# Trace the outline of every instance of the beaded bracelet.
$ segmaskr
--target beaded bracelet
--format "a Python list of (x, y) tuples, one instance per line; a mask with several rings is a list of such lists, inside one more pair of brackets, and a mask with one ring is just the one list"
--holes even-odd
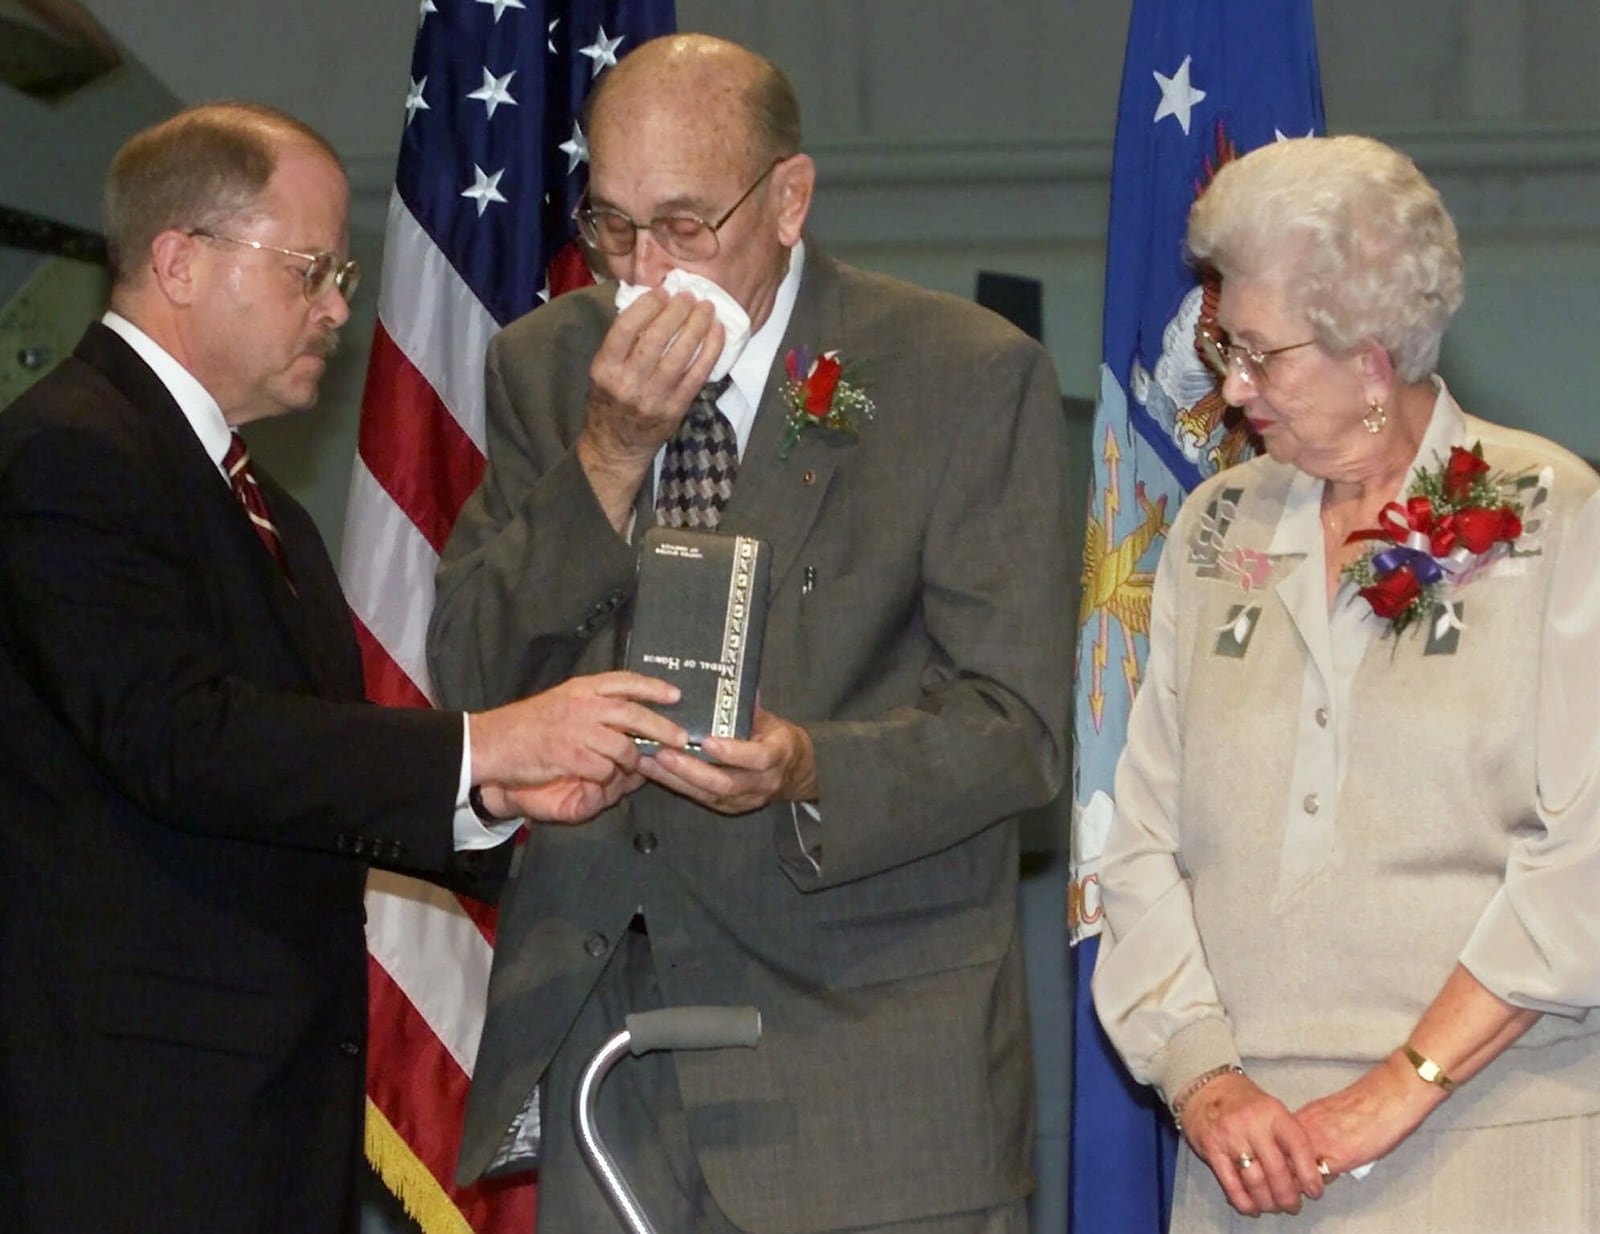
[(1182, 1131), (1182, 1110), (1185, 1104), (1203, 1087), (1214, 1079), (1230, 1074), (1245, 1075), (1244, 1069), (1239, 1064), (1223, 1064), (1204, 1072), (1190, 1080), (1169, 1103), (1168, 1107), (1177, 1130)]

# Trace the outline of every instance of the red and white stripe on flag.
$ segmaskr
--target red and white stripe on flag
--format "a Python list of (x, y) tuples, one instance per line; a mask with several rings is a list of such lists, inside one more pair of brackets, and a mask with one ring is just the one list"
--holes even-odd
[[(347, 515), (341, 571), (363, 656), (369, 698), (389, 705), (430, 705), (424, 640), (439, 553), (461, 504), (483, 474), (482, 356), (497, 324), (428, 239), (397, 193), (391, 200), (384, 272)], [(493, 937), (493, 911), (429, 884), (392, 873), (374, 872), (368, 883), (369, 1017), (367, 1153), (384, 1181), (429, 1234), (525, 1234), (533, 1227), (534, 1193), (529, 1181), (459, 1188), (452, 1180), (466, 1094), (481, 1029)]]
[[(672, 0), (418, 0), (419, 24), (405, 109), (405, 129), (388, 216), (379, 303), (346, 518), (340, 571), (360, 643), (370, 698), (389, 705), (431, 704), (424, 645), (438, 558), (460, 508), (482, 477), (484, 466), (483, 361), (493, 332), (551, 295), (591, 280), (570, 239), (569, 216), (583, 189), (588, 151), (575, 119), (594, 78), (636, 44), (674, 29)], [(497, 1180), (460, 1189), (452, 1181), (466, 1093), (480, 1036), (494, 933), (494, 910), (416, 880), (375, 871), (367, 890), (370, 1003), (367, 1140), (368, 1158), (428, 1234), (527, 1234), (533, 1228), (534, 1188), (529, 1181)]]

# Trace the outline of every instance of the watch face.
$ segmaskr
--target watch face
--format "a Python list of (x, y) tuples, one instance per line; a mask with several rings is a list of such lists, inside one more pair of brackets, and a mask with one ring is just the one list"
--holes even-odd
[(1419, 1077), (1425, 1082), (1436, 1085), (1448, 1091), (1454, 1088), (1454, 1083), (1445, 1074), (1441, 1066), (1433, 1060), (1423, 1055), (1408, 1044), (1402, 1049)]

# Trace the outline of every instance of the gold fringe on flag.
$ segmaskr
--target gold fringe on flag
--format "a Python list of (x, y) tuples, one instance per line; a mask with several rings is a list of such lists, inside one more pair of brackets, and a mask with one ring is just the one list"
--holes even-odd
[(421, 1227), (425, 1234), (474, 1234), (473, 1229), (431, 1172), (420, 1160), (370, 1097), (366, 1102), (365, 1147), (366, 1156), (386, 1186), (401, 1202), (405, 1210)]

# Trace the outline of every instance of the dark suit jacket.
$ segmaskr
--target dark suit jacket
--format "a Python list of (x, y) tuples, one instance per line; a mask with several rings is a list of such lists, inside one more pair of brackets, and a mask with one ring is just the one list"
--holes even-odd
[(293, 595), (168, 392), (121, 338), (97, 323), (70, 358), (0, 416), (0, 999), (0, 1164), (7, 1230), (310, 1234), (353, 1228), (352, 1181), (362, 1122), (366, 1012), (362, 893), (367, 860), (437, 869), (451, 860), (450, 823), (462, 751), (459, 714), (390, 711), (361, 704), (360, 661), (334, 572), (308, 515), (264, 474), (260, 476), (299, 590)]
[[(770, 1234), (873, 1225), (1004, 1204), (1028, 1191), (1031, 1097), (1027, 1021), (1015, 911), (1018, 812), (1050, 800), (1061, 779), (1073, 620), (1067, 604), (1063, 428), (1058, 384), (1045, 352), (994, 315), (955, 299), (836, 265), (810, 245), (798, 300), (748, 440), (722, 529), (768, 539), (774, 555), (760, 688), (765, 707), (808, 728), (815, 746), (822, 812), (820, 869), (802, 853), (788, 803), (729, 819), (649, 785), (585, 827), (534, 827), (517, 882), (504, 897), (486, 1027), (478, 1057), (459, 1171), (467, 1179), (485, 1169), (508, 1123), (551, 1061), (635, 908), (642, 904), (661, 990), (669, 1003), (755, 1003), (766, 1023), (760, 1048), (676, 1056), (691, 1137), (715, 1199), (739, 1228)], [(607, 524), (575, 456), (591, 359), (613, 316), (610, 287), (564, 296), (504, 330), (489, 349), (489, 470), (445, 551), (430, 642), (435, 685), (455, 705), (484, 702), (613, 663), (636, 556)], [(855, 442), (808, 432), (784, 462), (783, 355), (802, 344), (813, 353), (836, 348), (878, 408)]]

